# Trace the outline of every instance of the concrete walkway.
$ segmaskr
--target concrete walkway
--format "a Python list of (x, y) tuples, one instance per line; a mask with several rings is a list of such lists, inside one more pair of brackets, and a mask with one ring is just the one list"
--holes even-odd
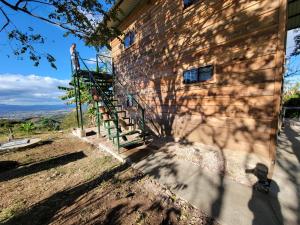
[[(166, 186), (179, 196), (218, 220), (222, 225), (231, 225), (235, 224), (242, 225), (254, 224), (259, 225), (273, 225), (282, 224), (283, 219), (281, 213), (280, 204), (278, 198), (274, 193), (267, 195), (255, 191), (250, 187), (240, 184), (225, 176), (218, 174), (204, 171), (196, 165), (184, 160), (178, 160), (167, 152), (161, 151), (153, 151), (146, 157), (136, 161), (137, 157), (132, 155), (134, 167), (144, 172)], [(296, 223), (285, 223), (288, 224), (298, 224)], [(149, 152), (149, 148), (144, 150)]]
[[(300, 223), (300, 165), (299, 161), (300, 157), (300, 123), (291, 121), (287, 121), (284, 132), (280, 137), (278, 148), (278, 160), (275, 169), (271, 187), (271, 191), (268, 195), (255, 191), (250, 187), (236, 182), (228, 176), (212, 171), (208, 171), (189, 161), (180, 159), (171, 151), (169, 151), (169, 145), (159, 146), (138, 147), (119, 154), (113, 153), (120, 159), (129, 160), (135, 168), (152, 177), (170, 189), (178, 196), (188, 201), (193, 205), (215, 218), (223, 225), (278, 225), (282, 224), (291, 225), (299, 225)], [(106, 148), (109, 152), (112, 149), (109, 142), (105, 142), (105, 139), (100, 139), (102, 148)], [(85, 140), (88, 140), (96, 143), (100, 140), (93, 137), (89, 137)]]

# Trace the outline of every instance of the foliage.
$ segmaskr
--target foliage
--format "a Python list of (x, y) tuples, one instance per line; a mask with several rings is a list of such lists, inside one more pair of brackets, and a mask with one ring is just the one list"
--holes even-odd
[[(289, 54), (291, 55), (287, 55), (286, 62), (286, 68), (287, 70), (285, 74), (285, 77), (291, 77), (300, 74), (300, 69), (298, 63), (295, 61), (298, 60), (298, 57), (296, 56), (300, 55), (300, 34), (299, 34), (294, 37), (294, 44), (293, 51)], [(295, 29), (295, 32), (299, 31), (299, 29)]]
[[(286, 90), (283, 95), (283, 103), (285, 107), (300, 107), (300, 82), (298, 83), (297, 83)], [(287, 111), (286, 109), (285, 117), (291, 118), (298, 117), (299, 117), (299, 110), (297, 109), (288, 109)]]
[(300, 54), (300, 35), (297, 35), (294, 37), (295, 45), (293, 52), (292, 51), (291, 56), (296, 56)]
[(298, 102), (300, 99), (300, 82), (298, 83), (297, 83), (284, 91), (283, 96), (283, 102), (285, 106), (300, 106), (300, 104), (298, 105), (294, 105), (294, 102), (293, 104), (291, 103), (295, 101), (295, 99), (299, 99)]
[[(79, 82), (81, 99), (81, 103), (82, 105), (86, 104), (88, 106), (87, 110), (84, 114), (85, 118), (84, 119), (86, 122), (87, 120), (90, 125), (95, 125), (95, 118), (96, 112), (94, 107), (93, 104), (92, 96), (90, 92), (90, 88), (80, 79)], [(70, 86), (68, 87), (59, 86), (58, 89), (65, 91), (64, 95), (60, 97), (61, 100), (66, 101), (66, 104), (75, 104), (75, 94), (74, 83), (74, 79), (70, 82)], [(72, 118), (67, 117), (64, 119), (68, 120), (63, 122), (63, 127), (66, 128), (75, 127), (76, 125), (76, 120), (73, 121), (73, 117), (75, 120), (76, 116), (75, 113)]]
[(76, 112), (74, 111), (70, 113), (65, 116), (62, 121), (61, 126), (62, 129), (66, 129), (73, 128), (77, 127), (76, 114)]
[[(66, 101), (66, 104), (75, 104), (75, 88), (74, 90), (75, 81), (73, 77), (71, 81), (69, 87), (59, 86), (58, 87), (59, 90), (65, 91), (65, 94), (61, 96), (60, 97), (61, 100)], [(81, 104), (90, 103), (92, 99), (91, 100), (91, 96), (89, 88), (82, 80), (81, 78), (79, 81), (80, 92), (81, 96)]]
[(20, 127), (21, 129), (22, 130), (26, 132), (28, 134), (32, 132), (35, 128), (34, 124), (33, 123), (29, 121), (29, 122), (22, 123)]
[(15, 20), (19, 17), (11, 14), (11, 10), (24, 15), (30, 16), (46, 23), (54, 25), (64, 30), (65, 32), (64, 36), (73, 35), (84, 41), (87, 45), (99, 47), (106, 46), (109, 48), (109, 42), (110, 38), (116, 37), (121, 34), (117, 29), (107, 26), (109, 21), (116, 20), (116, 16), (119, 11), (118, 7), (115, 7), (108, 12), (108, 9), (114, 4), (114, 0), (95, 1), (83, 0), (70, 1), (62, 0), (41, 0), (37, 1), (29, 0), (6, 0), (0, 0), (0, 15), (1, 21), (4, 21), (4, 25), (0, 28), (0, 32), (6, 32), (9, 40), (9, 45), (13, 50), (13, 54), (17, 56), (21, 59), (25, 56), (29, 57), (33, 61), (35, 66), (39, 65), (41, 59), (44, 58), (48, 61), (53, 68), (56, 68), (54, 56), (48, 53), (37, 52), (34, 46), (36, 45), (45, 43), (45, 39), (40, 33), (36, 33), (29, 23), (27, 27), (16, 27)]
[(52, 119), (50, 118), (43, 118), (40, 122), (41, 128), (46, 129), (49, 131), (55, 131), (60, 129), (60, 122)]

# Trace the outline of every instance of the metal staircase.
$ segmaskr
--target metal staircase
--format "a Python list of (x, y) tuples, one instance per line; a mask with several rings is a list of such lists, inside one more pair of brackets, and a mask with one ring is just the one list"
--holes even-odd
[(84, 69), (74, 69), (71, 61), (72, 72), (76, 106), (76, 112), (78, 128), (82, 130), (84, 129), (81, 97), (81, 89), (80, 84), (84, 83), (89, 90), (90, 96), (96, 110), (97, 128), (98, 135), (104, 134), (116, 147), (118, 151), (121, 148), (143, 143), (145, 140), (145, 110), (134, 97), (126, 88), (115, 75), (112, 70), (108, 71), (108, 67), (106, 64), (106, 72), (100, 72), (100, 63), (105, 64), (105, 62), (99, 57), (102, 55), (96, 55), (96, 66), (95, 72), (87, 66), (86, 59), (83, 59), (78, 55), (79, 62)]

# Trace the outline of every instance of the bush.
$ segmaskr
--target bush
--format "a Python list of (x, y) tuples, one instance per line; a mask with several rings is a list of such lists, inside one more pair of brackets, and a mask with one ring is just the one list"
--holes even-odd
[(40, 128), (45, 129), (49, 131), (55, 131), (60, 129), (60, 122), (57, 121), (49, 118), (43, 118), (40, 122)]
[(31, 122), (24, 122), (26, 123), (22, 123), (20, 127), (21, 130), (26, 132), (27, 134), (32, 133), (35, 128), (34, 124)]
[[(292, 86), (289, 90), (285, 91), (284, 95), (283, 96), (283, 106), (286, 107), (300, 107), (300, 83), (295, 84), (297, 85)], [(287, 109), (285, 115), (285, 117), (290, 118), (299, 117), (300, 113), (300, 110), (298, 109)]]

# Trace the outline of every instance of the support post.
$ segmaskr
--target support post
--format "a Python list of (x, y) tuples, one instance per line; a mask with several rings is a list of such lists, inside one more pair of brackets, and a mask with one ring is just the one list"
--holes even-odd
[(145, 111), (142, 107), (142, 130), (143, 134), (142, 135), (144, 143), (145, 141)]
[(74, 84), (73, 82), (73, 84), (75, 97), (76, 115), (77, 126), (79, 129), (80, 125), (79, 118), (78, 109), (78, 105), (77, 90), (76, 75), (77, 77), (76, 70), (74, 72), (72, 59), (70, 60), (71, 62), (71, 71), (73, 79)]
[(76, 77), (75, 76), (77, 75), (73, 76), (74, 82), (74, 87), (75, 99), (76, 113), (77, 127), (80, 128), (79, 114), (78, 111), (78, 101), (77, 92), (77, 88)]
[[(78, 94), (79, 109), (80, 115), (79, 113), (80, 119), (80, 126), (82, 132), (83, 130), (83, 120), (82, 107), (81, 100), (80, 87), (79, 76), (75, 76), (77, 77)], [(77, 72), (75, 73), (78, 75)]]
[(99, 73), (99, 61), (98, 57), (99, 57), (97, 53), (96, 58), (96, 72)]
[(100, 134), (100, 119), (99, 108), (99, 104), (97, 100), (96, 102), (96, 110), (97, 122), (97, 126), (98, 132), (97, 130), (98, 137), (102, 136)]
[(117, 143), (116, 141), (118, 153), (121, 153), (119, 152), (120, 146), (120, 138), (119, 133), (118, 118), (118, 114), (116, 111), (114, 114), (115, 119), (114, 117), (115, 122), (114, 120), (115, 124), (116, 130), (116, 135)]

